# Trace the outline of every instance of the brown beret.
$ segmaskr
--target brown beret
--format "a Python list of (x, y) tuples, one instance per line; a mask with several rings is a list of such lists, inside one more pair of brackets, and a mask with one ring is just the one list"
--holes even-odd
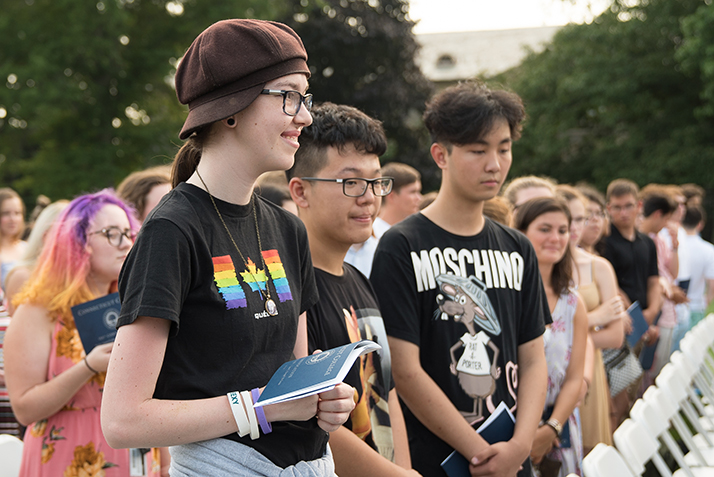
[(179, 135), (184, 140), (204, 126), (231, 116), (244, 109), (254, 101), (267, 82), (286, 75), (300, 73), (310, 76), (305, 48), (299, 36), (288, 26), (277, 22), (247, 19), (232, 19), (218, 22), (209, 27), (196, 38), (183, 57), (177, 69), (175, 80), (176, 90), (179, 101), (189, 106), (189, 114)]

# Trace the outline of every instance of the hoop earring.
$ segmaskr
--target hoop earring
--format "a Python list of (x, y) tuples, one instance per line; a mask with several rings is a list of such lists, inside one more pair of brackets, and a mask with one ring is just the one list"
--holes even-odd
[(235, 124), (235, 119), (231, 117), (227, 119), (227, 125), (230, 126), (234, 126)]

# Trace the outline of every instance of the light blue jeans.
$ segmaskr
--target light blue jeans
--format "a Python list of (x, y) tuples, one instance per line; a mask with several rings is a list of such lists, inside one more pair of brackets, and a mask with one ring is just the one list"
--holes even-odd
[(335, 477), (334, 463), (329, 445), (324, 456), (312, 461), (302, 461), (284, 469), (277, 466), (264, 456), (254, 449), (231, 440), (219, 438), (185, 445), (170, 447), (171, 460), (170, 477), (193, 477), (197, 476), (218, 477), (248, 476), (255, 477)]

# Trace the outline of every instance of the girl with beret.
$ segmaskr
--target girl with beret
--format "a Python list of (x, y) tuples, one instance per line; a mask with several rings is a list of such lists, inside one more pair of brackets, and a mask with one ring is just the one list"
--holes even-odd
[(307, 56), (299, 36), (284, 24), (255, 20), (227, 20), (214, 24), (198, 36), (182, 59), (175, 76), (178, 99), (190, 109), (179, 138), (187, 140), (175, 158), (172, 174), (173, 190), (166, 195), (144, 223), (119, 279), (122, 306), (115, 345), (110, 361), (102, 411), (103, 429), (110, 445), (117, 447), (171, 446), (171, 476), (205, 475), (334, 476), (334, 467), (327, 443), (329, 432), (338, 429), (353, 408), (353, 389), (343, 383), (327, 393), (262, 408), (252, 406), (270, 377), (285, 361), (308, 354), (305, 312), (318, 300), (305, 228), (297, 218), (252, 193), (256, 179), (265, 172), (291, 168), (301, 129), (311, 123)]

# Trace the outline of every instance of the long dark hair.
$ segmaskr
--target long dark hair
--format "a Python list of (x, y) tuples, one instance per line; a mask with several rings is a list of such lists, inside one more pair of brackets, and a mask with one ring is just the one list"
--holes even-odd
[(211, 133), (213, 124), (202, 128), (187, 139), (177, 153), (174, 159), (171, 170), (171, 180), (172, 188), (177, 187), (181, 182), (185, 182), (195, 171), (200, 161), (202, 153), (203, 145)]
[[(550, 197), (542, 197), (529, 200), (518, 208), (516, 214), (514, 221), (514, 227), (520, 231), (525, 233), (532, 222), (538, 217), (546, 213), (555, 212), (562, 212), (567, 218), (569, 229), (571, 221), (571, 215), (568, 206), (562, 199)], [(554, 292), (559, 295), (565, 293), (572, 283), (573, 274), (572, 267), (572, 256), (569, 244), (567, 245), (565, 253), (559, 262), (554, 264), (550, 284)]]

